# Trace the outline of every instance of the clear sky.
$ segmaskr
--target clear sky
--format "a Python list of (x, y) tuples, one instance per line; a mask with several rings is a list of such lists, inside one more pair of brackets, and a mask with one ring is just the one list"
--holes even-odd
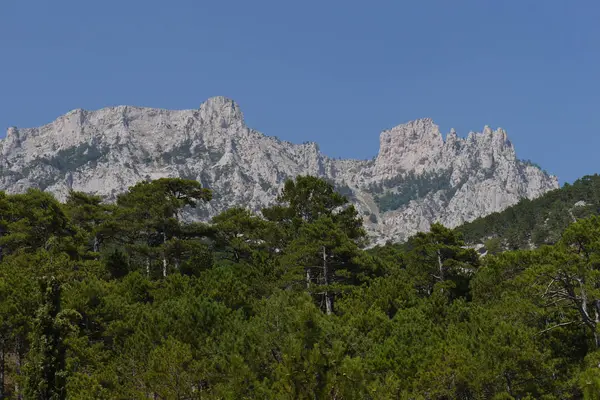
[(317, 141), (323, 152), (334, 157), (370, 158), (377, 154), (379, 131), (415, 118), (432, 117), (446, 134), (453, 126), (462, 137), (472, 130), (481, 131), (484, 125), (506, 128), (520, 158), (531, 159), (566, 182), (588, 173), (600, 172), (600, 0), (443, 0), (335, 1), (233, 0), (221, 1), (181, 0), (0, 0), (0, 130), (11, 126), (28, 127), (42, 125), (75, 108), (93, 109), (122, 104), (178, 109), (196, 107), (209, 96), (224, 95), (238, 101), (250, 127), (292, 142)]

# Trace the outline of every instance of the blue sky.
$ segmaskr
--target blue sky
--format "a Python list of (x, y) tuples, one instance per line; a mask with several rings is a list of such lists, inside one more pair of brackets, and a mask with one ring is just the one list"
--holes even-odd
[(553, 0), (391, 1), (292, 1), (108, 0), (96, 1), (0, 0), (0, 130), (11, 126), (28, 127), (44, 124), (75, 108), (93, 109), (123, 104), (168, 108), (195, 108), (209, 96), (222, 95), (235, 99), (241, 106), (250, 127), (292, 142), (316, 141), (328, 156), (370, 158), (377, 153), (379, 131), (415, 118), (432, 117), (446, 134), (453, 126), (461, 136), (487, 125), (506, 128), (520, 158), (531, 159), (565, 182), (600, 170), (600, 8), (598, 0), (558, 1)]

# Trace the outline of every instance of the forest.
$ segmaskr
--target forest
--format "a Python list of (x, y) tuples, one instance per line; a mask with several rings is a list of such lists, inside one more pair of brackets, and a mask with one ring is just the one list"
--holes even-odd
[[(166, 178), (136, 184), (110, 204), (88, 194), (72, 191), (63, 204), (44, 191), (32, 189), (22, 194), (0, 194), (0, 399), (535, 399), (600, 399), (600, 218), (591, 212), (576, 216), (536, 206), (533, 227), (543, 214), (544, 226), (560, 230), (551, 241), (496, 252), (481, 258), (462, 238), (503, 237), (510, 228), (493, 228), (521, 221), (508, 215), (454, 230), (434, 223), (429, 232), (416, 234), (407, 244), (368, 248), (361, 217), (347, 199), (321, 178), (302, 176), (286, 182), (274, 205), (256, 214), (242, 208), (231, 208), (203, 224), (189, 218), (190, 210), (211, 200), (213, 193), (193, 180)], [(550, 194), (555, 197), (570, 196), (569, 187)], [(531, 232), (525, 222), (516, 230)]]
[(594, 215), (600, 214), (600, 176), (596, 174), (582, 177), (572, 184), (566, 183), (562, 188), (551, 191), (533, 200), (523, 199), (516, 205), (498, 213), (494, 213), (458, 227), (457, 230), (462, 233), (466, 242), (471, 244), (478, 243), (483, 243), (494, 251), (509, 250), (537, 247), (546, 244), (554, 244), (559, 240), (564, 230), (574, 221)]

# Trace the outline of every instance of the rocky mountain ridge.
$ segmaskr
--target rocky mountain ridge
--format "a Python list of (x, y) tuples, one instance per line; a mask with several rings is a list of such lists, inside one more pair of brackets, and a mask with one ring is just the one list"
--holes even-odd
[(339, 160), (323, 155), (315, 143), (295, 144), (267, 136), (246, 126), (239, 105), (224, 97), (214, 97), (203, 103), (199, 109), (177, 111), (127, 106), (111, 107), (95, 111), (74, 110), (39, 128), (9, 128), (6, 137), (0, 141), (0, 189), (14, 194), (35, 186), (50, 191), (63, 200), (70, 189), (103, 195), (109, 200), (140, 180), (174, 176), (196, 179), (214, 191), (214, 201), (198, 210), (200, 218), (207, 219), (232, 205), (244, 206), (256, 211), (272, 202), (286, 179), (303, 174), (315, 175), (327, 179), (351, 199), (363, 216), (373, 243), (389, 240), (400, 241), (419, 230), (426, 230), (431, 222), (438, 221), (448, 226), (455, 226), (496, 211), (500, 211), (524, 198), (534, 198), (558, 186), (558, 180), (536, 166), (519, 160), (504, 130), (485, 127), (482, 133), (472, 133), (462, 139), (452, 130), (444, 140), (437, 125), (430, 119), (418, 119), (381, 132), (379, 154), (372, 160)]

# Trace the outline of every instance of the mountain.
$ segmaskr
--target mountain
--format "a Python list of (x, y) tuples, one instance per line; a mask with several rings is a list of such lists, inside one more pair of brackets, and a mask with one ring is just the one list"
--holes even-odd
[(494, 252), (503, 250), (532, 248), (547, 244), (553, 244), (557, 242), (566, 228), (575, 221), (595, 215), (600, 215), (600, 176), (596, 174), (584, 177), (571, 184), (565, 184), (562, 188), (551, 191), (533, 200), (524, 199), (501, 212), (497, 212), (462, 225), (456, 228), (463, 236), (466, 242), (471, 245), (486, 244), (486, 248), (494, 249)]
[(444, 140), (438, 126), (430, 119), (419, 119), (381, 132), (379, 154), (372, 160), (334, 159), (322, 154), (315, 143), (294, 144), (264, 135), (246, 126), (239, 106), (233, 100), (214, 96), (197, 109), (176, 111), (126, 106), (104, 108), (97, 111), (75, 110), (42, 127), (25, 129), (9, 128), (5, 139), (0, 141), (0, 188), (10, 193), (21, 192), (30, 187), (40, 187), (64, 199), (70, 189), (103, 195), (109, 200), (140, 180), (174, 176), (196, 179), (214, 191), (214, 201), (198, 210), (198, 217), (206, 219), (235, 204), (257, 210), (273, 201), (285, 179), (303, 174), (315, 175), (327, 179), (352, 200), (362, 215), (373, 242), (400, 241), (419, 230), (427, 230), (431, 222), (438, 221), (450, 227), (502, 210), (524, 198), (532, 199), (558, 187), (557, 178), (549, 175), (534, 164), (518, 160), (515, 151), (504, 130), (485, 127), (482, 133), (472, 133), (461, 139), (453, 129)]

